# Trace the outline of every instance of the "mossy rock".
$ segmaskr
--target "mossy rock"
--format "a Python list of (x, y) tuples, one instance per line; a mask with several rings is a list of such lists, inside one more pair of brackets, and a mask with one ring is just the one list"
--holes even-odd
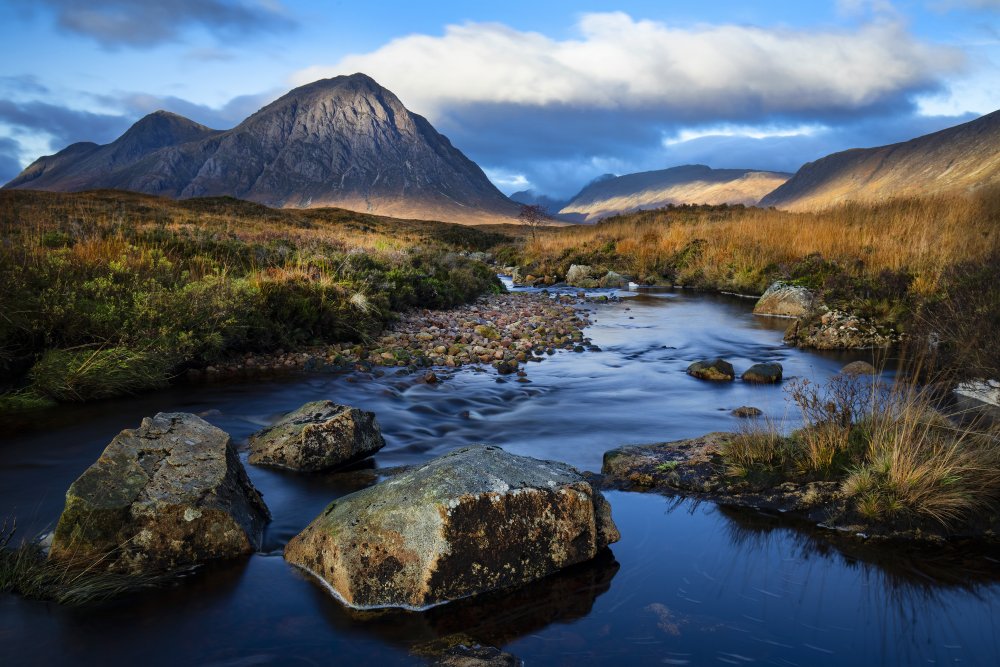
[(229, 558), (252, 553), (260, 544), (264, 526), (270, 516), (263, 500), (250, 481), (228, 435), (194, 415), (183, 413), (160, 413), (144, 420), (138, 429), (125, 430), (115, 437), (98, 459), (68, 488), (64, 510), (55, 529), (50, 558), (74, 565), (134, 573), (167, 570), (221, 558)]
[(715, 358), (696, 361), (689, 365), (686, 372), (694, 377), (701, 379), (712, 381), (732, 381), (735, 377), (735, 372), (733, 366), (727, 361), (721, 358)]

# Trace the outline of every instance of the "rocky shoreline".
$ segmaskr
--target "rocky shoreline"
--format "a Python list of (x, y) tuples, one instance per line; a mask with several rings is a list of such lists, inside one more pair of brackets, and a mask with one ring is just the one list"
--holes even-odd
[[(516, 292), (483, 296), (473, 303), (446, 310), (416, 310), (405, 314), (378, 338), (362, 343), (342, 343), (308, 348), (297, 352), (279, 351), (273, 354), (247, 354), (242, 357), (202, 369), (190, 369), (187, 374), (191, 380), (209, 380), (242, 376), (294, 372), (371, 371), (379, 367), (407, 368), (413, 370), (432, 367), (453, 368), (470, 365), (491, 366), (500, 374), (518, 374), (520, 380), (526, 377), (525, 364), (543, 359), (559, 350), (586, 351), (598, 350), (582, 332), (590, 322), (583, 306), (587, 299), (581, 292), (574, 296), (543, 293)], [(436, 381), (437, 375), (428, 372), (427, 381)]]

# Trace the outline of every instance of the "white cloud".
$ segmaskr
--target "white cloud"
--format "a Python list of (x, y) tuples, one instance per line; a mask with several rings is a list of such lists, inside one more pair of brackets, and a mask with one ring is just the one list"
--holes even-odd
[(681, 129), (663, 139), (663, 146), (671, 146), (706, 137), (740, 137), (754, 139), (760, 139), (780, 137), (789, 137), (810, 136), (825, 129), (825, 125), (809, 124), (790, 126), (752, 126), (724, 124), (707, 128), (691, 129)]
[(496, 23), (470, 23), (448, 26), (443, 36), (413, 35), (399, 38), (370, 53), (350, 55), (331, 65), (309, 67), (293, 75), (297, 85), (325, 77), (363, 71), (398, 94), (407, 106), (434, 118), (444, 110), (466, 104), (510, 104), (522, 106), (652, 110), (670, 117), (706, 121), (782, 115), (852, 111), (895, 101), (915, 90), (933, 87), (941, 76), (963, 67), (961, 51), (917, 41), (898, 21), (876, 20), (849, 31), (718, 25), (679, 28), (618, 13), (585, 14), (579, 21), (577, 39), (557, 40), (538, 33), (518, 31)]

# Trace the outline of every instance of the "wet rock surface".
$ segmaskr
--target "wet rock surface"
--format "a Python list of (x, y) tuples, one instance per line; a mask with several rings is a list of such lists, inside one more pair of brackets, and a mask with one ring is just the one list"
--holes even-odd
[(741, 406), (731, 411), (734, 416), (742, 418), (755, 418), (763, 415), (763, 411), (756, 407), (750, 406)]
[(345, 604), (357, 608), (405, 607), (420, 608), (533, 581), (571, 565), (590, 560), (619, 537), (606, 500), (576, 470), (565, 464), (512, 455), (493, 445), (464, 447), (374, 486), (335, 501), (285, 548), (285, 559), (319, 577)]
[(327, 401), (316, 401), (308, 403), (284, 416), (276, 423), (250, 436), (249, 442), (250, 450), (248, 462), (255, 465), (269, 465), (304, 471), (316, 471), (328, 469), (370, 456), (386, 445), (382, 436), (374, 413)]
[(764, 384), (773, 384), (781, 382), (783, 375), (783, 368), (780, 363), (774, 362), (754, 364), (741, 375), (741, 379), (745, 382)]
[(132, 573), (172, 569), (216, 559), (235, 557), (252, 553), (260, 544), (264, 526), (271, 516), (262, 499), (250, 481), (228, 435), (195, 415), (184, 413), (161, 413), (143, 420), (139, 428), (125, 430), (115, 437), (98, 459), (68, 488), (65, 507), (56, 528), (49, 558)]
[(772, 284), (759, 299), (754, 309), (754, 314), (759, 315), (783, 317), (802, 317), (807, 315), (813, 308), (816, 302), (816, 295), (810, 290), (801, 286), (790, 285), (779, 281)]
[(688, 366), (686, 373), (700, 379), (714, 381), (732, 381), (735, 377), (735, 372), (733, 366), (728, 362), (720, 358), (697, 360)]

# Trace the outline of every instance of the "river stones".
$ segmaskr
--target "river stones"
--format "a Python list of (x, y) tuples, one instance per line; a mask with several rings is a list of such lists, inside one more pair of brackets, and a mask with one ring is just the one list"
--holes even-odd
[(495, 446), (477, 445), (456, 450), (384, 482), (336, 500), (285, 547), (285, 560), (315, 575), (347, 606), (364, 609), (387, 607), (423, 608), (491, 590), (514, 586), (544, 577), (567, 566), (591, 559), (620, 537), (605, 498), (574, 469), (566, 464), (512, 455)]
[(741, 375), (741, 379), (745, 382), (764, 384), (774, 384), (782, 381), (783, 368), (781, 364), (776, 362), (769, 362), (767, 363), (758, 363), (753, 365), (749, 368)]
[(754, 314), (759, 315), (786, 317), (803, 317), (811, 311), (815, 303), (815, 294), (805, 287), (790, 285), (779, 281), (772, 284), (759, 299), (754, 309)]
[(124, 430), (112, 440), (98, 459), (68, 488), (64, 510), (55, 530), (49, 558), (71, 564), (132, 573), (166, 570), (201, 562), (250, 554), (259, 547), (264, 526), (271, 515), (248, 477), (228, 434), (194, 415), (185, 413), (161, 413), (143, 420), (139, 428)]
[(840, 374), (848, 376), (866, 376), (870, 377), (876, 375), (877, 371), (873, 365), (863, 360), (857, 360), (859, 361), (850, 362), (840, 369)]
[(735, 372), (733, 366), (728, 362), (720, 358), (715, 358), (696, 361), (689, 365), (686, 372), (690, 375), (701, 379), (713, 381), (732, 381), (735, 377)]
[(249, 440), (250, 449), (249, 464), (268, 465), (303, 471), (320, 471), (370, 456), (382, 448), (385, 443), (373, 413), (323, 400), (308, 403), (286, 415), (276, 423), (252, 435)]

